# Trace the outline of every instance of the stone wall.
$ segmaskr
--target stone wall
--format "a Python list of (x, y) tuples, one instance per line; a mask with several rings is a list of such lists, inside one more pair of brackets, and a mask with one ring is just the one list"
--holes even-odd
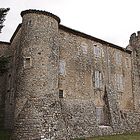
[[(123, 110), (129, 110), (133, 109), (133, 96), (132, 92), (131, 69), (131, 58), (130, 54), (108, 46), (99, 42), (78, 36), (73, 33), (70, 33), (64, 30), (59, 30), (60, 44), (60, 62), (61, 68), (63, 64), (63, 70), (61, 70), (59, 78), (59, 88), (64, 90), (64, 97), (70, 99), (93, 99), (95, 103), (96, 106), (103, 106), (104, 104), (103, 98), (104, 96), (105, 90), (105, 86), (111, 85), (111, 88), (116, 91), (115, 92), (119, 103), (119, 108)], [(102, 87), (97, 89), (95, 86), (95, 71), (100, 71), (102, 75)], [(116, 75), (121, 75), (122, 77), (122, 83), (123, 89), (121, 90), (117, 89), (116, 86), (117, 81), (116, 80)], [(99, 48), (101, 52), (100, 56), (96, 57), (95, 51), (94, 53), (96, 47), (98, 47)], [(118, 65), (116, 62), (116, 54), (119, 53), (120, 61), (121, 61)]]
[[(86, 137), (91, 135), (90, 132), (95, 136), (98, 135), (106, 135), (111, 134), (122, 133), (126, 132), (126, 128), (130, 129), (122, 118), (121, 116), (121, 112), (129, 111), (133, 110), (134, 106), (132, 90), (131, 70), (131, 57), (130, 53), (111, 47), (106, 44), (101, 43), (94, 40), (85, 38), (75, 34), (74, 31), (69, 32), (67, 28), (63, 27), (63, 30), (60, 26), (59, 35), (60, 56), (59, 73), (59, 88), (63, 93), (64, 103), (62, 98), (62, 104), (66, 103), (65, 104), (66, 116), (71, 113), (71, 117), (74, 120), (65, 118), (67, 122), (67, 127), (72, 131), (68, 132), (71, 133), (76, 137), (81, 137), (82, 135)], [(97, 89), (95, 86), (95, 71), (99, 71), (103, 74), (102, 77), (102, 87)], [(83, 111), (77, 118), (77, 114), (74, 110), (76, 105), (81, 107), (84, 110), (88, 110), (88, 106), (91, 110), (89, 111), (93, 116), (92, 118), (88, 113)], [(122, 75), (123, 79), (122, 84), (122, 89), (117, 89), (116, 75)], [(103, 122), (100, 124), (98, 124), (98, 120), (97, 111), (98, 107), (103, 109), (103, 114), (99, 114), (103, 117)], [(87, 131), (85, 129), (89, 130), (91, 125), (87, 125), (87, 121), (83, 122), (83, 115), (91, 121), (92, 125), (94, 126), (92, 131)], [(95, 47), (100, 48), (101, 54), (100, 56), (96, 56), (95, 51)], [(87, 101), (92, 102), (94, 107), (93, 109), (89, 103), (88, 105)], [(74, 124), (76, 124), (79, 123), (79, 124), (77, 129)], [(81, 131), (81, 135), (77, 133)], [(118, 57), (116, 56), (118, 53)], [(80, 131), (77, 130), (80, 129)]]
[(9, 68), (7, 74), (7, 89), (5, 101), (5, 128), (8, 129), (13, 129), (14, 123), (14, 118), (15, 104), (15, 100), (16, 94), (15, 96), (16, 86), (16, 73), (17, 65), (16, 61), (18, 61), (18, 54), (20, 43), (20, 38), (21, 30), (18, 30), (18, 31), (15, 36), (13, 41), (11, 42), (10, 47), (10, 59)]
[(62, 115), (64, 119), (68, 136), (69, 139), (75, 138), (88, 137), (94, 136), (99, 134), (99, 130), (96, 119), (96, 111), (94, 103), (92, 100), (77, 100), (79, 99), (71, 100), (67, 100), (63, 99), (65, 100), (61, 100), (62, 110)]
[[(4, 123), (5, 121), (5, 105), (6, 107), (5, 101), (7, 90), (7, 71), (3, 72), (5, 73), (0, 73), (0, 129), (5, 129)], [(0, 57), (5, 56), (3, 57), (8, 57), (9, 53), (9, 48), (10, 44), (9, 43), (1, 42), (0, 43)]]
[(5, 101), (6, 87), (6, 76), (7, 76), (4, 72), (4, 74), (0, 76), (0, 82), (1, 80), (0, 85), (0, 113), (1, 111), (0, 116), (0, 129), (4, 129), (4, 125), (5, 111)]
[(46, 139), (44, 138), (51, 139), (66, 139), (66, 132), (64, 120), (62, 118), (61, 107), (59, 102), (58, 93), (58, 72), (59, 50), (57, 41), (58, 27), (58, 22), (59, 18), (56, 18), (53, 14), (41, 12), (37, 12), (33, 10), (30, 10), (22, 13), (23, 19), (21, 30), (21, 38), (19, 53), (19, 57), (17, 73), (17, 85), (15, 107), (15, 121), (14, 130), (13, 134), (12, 139), (28, 140), (37, 139)]
[[(0, 76), (0, 111), (3, 112), (0, 116), (0, 121), (6, 120), (0, 127), (4, 127), (13, 130), (12, 140), (31, 140), (36, 139), (47, 140), (68, 140), (72, 138), (88, 137), (100, 135), (107, 135), (131, 132), (140, 131), (140, 124), (139, 120), (140, 116), (139, 109), (140, 96), (139, 92), (140, 78), (139, 80), (140, 70), (139, 64), (140, 56), (140, 51), (139, 47), (140, 43), (139, 32), (137, 37), (134, 33), (131, 37), (129, 48), (133, 51), (131, 52), (115, 45), (68, 28), (59, 24), (60, 20), (58, 17), (48, 12), (32, 10), (28, 10), (21, 13), (23, 18), (22, 25), (19, 25), (11, 40), (11, 44), (3, 44), (5, 43), (0, 44), (0, 55), (10, 56), (9, 68), (6, 74)], [(7, 47), (10, 45), (10, 49)]]
[(140, 58), (140, 46), (139, 48), (140, 44), (140, 32), (138, 32), (137, 36), (136, 33), (133, 33), (130, 38), (130, 43), (129, 47), (132, 51), (132, 57), (131, 55), (132, 59), (132, 81), (133, 87), (134, 103), (134, 108), (136, 111), (140, 111), (139, 107), (140, 109), (140, 60), (139, 62)]

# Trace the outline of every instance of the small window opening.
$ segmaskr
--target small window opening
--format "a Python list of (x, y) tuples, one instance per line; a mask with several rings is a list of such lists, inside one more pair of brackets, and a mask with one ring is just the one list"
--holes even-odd
[(31, 66), (31, 58), (30, 57), (26, 57), (25, 59), (24, 57), (24, 68), (30, 68)]
[(63, 94), (63, 90), (59, 90), (59, 98), (63, 98), (64, 97)]
[(31, 26), (32, 23), (30, 19), (27, 23), (27, 25)]

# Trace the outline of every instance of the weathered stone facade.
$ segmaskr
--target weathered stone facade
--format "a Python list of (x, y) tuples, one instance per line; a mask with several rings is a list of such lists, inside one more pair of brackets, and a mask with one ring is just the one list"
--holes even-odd
[(72, 138), (97, 136), (98, 135), (107, 135), (131, 132), (140, 131), (140, 79), (140, 66), (139, 62), (140, 58), (140, 50), (139, 46), (140, 42), (140, 35), (133, 34), (131, 37), (129, 46), (125, 49), (118, 46), (94, 37), (85, 34), (66, 27), (60, 24), (60, 19), (56, 16), (48, 12), (33, 10), (28, 10), (21, 13), (23, 19), (22, 24), (20, 24), (12, 37), (10, 43), (0, 42), (0, 56), (4, 56), (9, 58), (8, 70), (0, 76), (0, 110), (3, 114), (0, 114), (0, 127), (3, 128), (12, 130), (12, 140), (33, 140), (37, 139), (46, 140), (68, 140)]

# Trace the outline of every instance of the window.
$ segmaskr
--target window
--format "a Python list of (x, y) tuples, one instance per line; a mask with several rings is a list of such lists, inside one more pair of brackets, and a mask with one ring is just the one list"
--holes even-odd
[(32, 23), (30, 19), (27, 23), (27, 25), (31, 26), (31, 22)]
[(66, 65), (64, 60), (60, 60), (59, 63), (59, 74), (61, 75), (65, 75), (65, 65)]
[(95, 71), (95, 88), (102, 88), (102, 83), (103, 85), (102, 80), (102, 73), (99, 71)]
[(101, 48), (101, 54), (103, 58), (104, 56), (104, 50), (105, 49)]
[(94, 46), (94, 56), (97, 57), (101, 57), (101, 51), (100, 47)]
[(121, 74), (117, 74), (115, 75), (116, 85), (116, 89), (120, 91), (122, 91), (124, 86), (123, 77), (123, 75)]
[(98, 58), (103, 57), (104, 57), (104, 51), (102, 47), (101, 48), (101, 44), (100, 46), (94, 45), (94, 54), (95, 58), (100, 57)]
[(31, 61), (31, 57), (25, 57), (24, 60), (24, 68), (30, 68), (32, 64)]
[(96, 107), (96, 115), (97, 123), (100, 125), (104, 123), (103, 121), (104, 115), (103, 116), (104, 112), (103, 114), (103, 108), (101, 107)]
[(83, 54), (87, 54), (87, 46), (81, 46), (81, 47)]
[(59, 90), (59, 98), (63, 98), (63, 90)]
[(121, 64), (122, 60), (122, 56), (120, 52), (116, 51), (115, 56), (116, 64), (119, 65)]
[(130, 62), (128, 56), (125, 60), (125, 62), (126, 68), (130, 68)]
[(87, 54), (87, 48), (88, 48), (87, 44), (83, 42), (82, 44), (81, 42), (81, 46), (80, 46), (83, 54)]

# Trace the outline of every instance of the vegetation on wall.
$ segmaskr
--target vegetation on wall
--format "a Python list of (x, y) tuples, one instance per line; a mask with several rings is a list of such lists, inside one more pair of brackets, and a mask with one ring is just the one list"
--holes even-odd
[(7, 14), (7, 12), (11, 9), (7, 8), (0, 8), (0, 32), (1, 34), (1, 29), (4, 27), (3, 22), (5, 21), (5, 17)]
[(0, 130), (0, 140), (10, 140), (10, 132), (5, 130)]
[(2, 57), (4, 56), (0, 57), (0, 74), (2, 74), (6, 72), (7, 72), (8, 68), (9, 58), (7, 57)]

